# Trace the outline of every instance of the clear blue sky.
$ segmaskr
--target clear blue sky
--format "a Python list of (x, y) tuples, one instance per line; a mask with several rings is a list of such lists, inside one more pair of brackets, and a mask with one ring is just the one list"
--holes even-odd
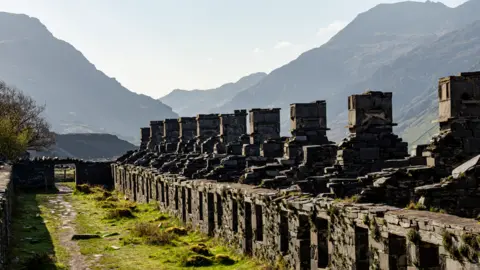
[[(26, 14), (40, 19), (55, 36), (70, 43), (83, 53), (96, 67), (117, 80), (132, 91), (149, 95), (156, 98), (166, 94), (175, 88), (186, 89), (205, 89), (219, 86), (224, 83), (234, 81), (245, 75), (258, 71), (268, 72), (294, 59), (302, 52), (321, 45), (349, 22), (359, 13), (367, 10), (380, 3), (399, 2), (394, 0), (128, 0), (0, 0), (0, 11)], [(465, 0), (442, 0), (447, 5), (453, 7), (465, 2)]]

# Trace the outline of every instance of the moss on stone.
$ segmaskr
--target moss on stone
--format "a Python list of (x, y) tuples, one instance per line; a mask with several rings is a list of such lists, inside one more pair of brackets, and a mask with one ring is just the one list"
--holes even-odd
[(212, 256), (211, 252), (208, 249), (205, 244), (200, 243), (190, 247), (190, 250), (195, 253), (205, 256)]
[(414, 229), (410, 229), (407, 233), (407, 239), (411, 242), (417, 245), (420, 243), (421, 239), (421, 237), (418, 231)]
[(193, 255), (188, 257), (187, 257), (183, 263), (182, 262), (183, 266), (188, 267), (194, 267), (211, 266), (213, 263), (212, 259), (202, 255)]
[(171, 233), (181, 236), (187, 235), (188, 232), (186, 228), (174, 226), (173, 227), (167, 228), (164, 232)]
[(217, 254), (215, 257), (215, 262), (219, 264), (226, 265), (231, 265), (235, 264), (235, 260), (233, 259), (227, 255), (223, 254)]

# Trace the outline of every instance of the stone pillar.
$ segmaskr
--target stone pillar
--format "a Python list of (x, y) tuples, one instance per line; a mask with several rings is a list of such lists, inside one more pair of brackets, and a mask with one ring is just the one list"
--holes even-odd
[(306, 140), (309, 145), (317, 145), (329, 143), (326, 135), (327, 127), (326, 101), (322, 100), (309, 103), (295, 103), (290, 105), (290, 112), (291, 134), (298, 140)]
[(144, 127), (140, 129), (141, 133), (141, 139), (140, 150), (145, 150), (149, 141), (150, 133), (150, 127)]
[[(424, 154), (427, 165), (434, 167), (440, 176), (448, 176), (456, 165), (461, 164), (461, 160), (467, 160), (480, 153), (480, 72), (466, 72), (461, 73), (457, 76), (451, 76), (439, 79), (438, 87), (439, 109), (439, 116), (438, 120), (440, 129), (440, 134), (435, 136), (431, 141), (430, 145), (426, 147)], [(441, 153), (452, 153), (449, 155), (445, 155)]]
[[(235, 110), (233, 114), (219, 114), (220, 122), (220, 130), (219, 141), (215, 146), (215, 153), (222, 153), (224, 152), (229, 154), (238, 155), (242, 154), (243, 143), (241, 137), (246, 135), (247, 131), (247, 126), (246, 122), (247, 110)], [(248, 141), (249, 141), (248, 135), (247, 137)]]
[(285, 158), (299, 162), (302, 160), (302, 147), (306, 145), (321, 145), (330, 143), (326, 135), (327, 127), (326, 106), (326, 102), (322, 100), (309, 103), (295, 103), (290, 105), (290, 124), (292, 137), (287, 140), (284, 147)]
[(164, 130), (163, 135), (163, 141), (165, 145), (165, 152), (169, 153), (173, 152), (177, 149), (177, 145), (179, 138), (179, 124), (178, 119), (165, 119), (163, 122), (163, 126)]
[(177, 152), (181, 153), (185, 153), (192, 152), (194, 149), (194, 139), (196, 134), (197, 126), (196, 120), (195, 117), (182, 117), (178, 119), (179, 129), (179, 141), (177, 149)]
[(352, 95), (348, 97), (348, 127), (350, 132), (355, 134), (370, 133), (392, 133), (393, 126), (397, 125), (393, 123), (392, 110), (392, 92), (386, 92), (370, 91), (363, 94), (357, 95)]
[(163, 134), (163, 121), (150, 121), (150, 136), (149, 141), (147, 147), (149, 150), (153, 150), (157, 149), (162, 140)]
[(250, 128), (251, 132), (250, 137), (250, 144), (259, 144), (263, 143), (267, 139), (280, 139), (280, 108), (264, 109), (258, 109), (257, 108), (249, 110)]
[[(350, 192), (355, 192), (356, 177), (372, 172), (380, 171), (386, 165), (385, 160), (403, 159), (409, 156), (407, 143), (403, 141), (391, 131), (395, 125), (392, 120), (392, 92), (378, 92), (370, 91), (362, 94), (352, 95), (348, 97), (348, 127), (351, 134), (339, 144), (339, 148), (334, 166), (332, 170), (328, 170), (330, 174), (336, 175), (343, 180), (338, 181), (332, 178), (328, 186), (332, 192), (339, 196), (349, 196)], [(352, 184), (350, 190), (348, 182)]]
[(224, 143), (230, 143), (239, 140), (240, 136), (247, 133), (247, 126), (246, 122), (247, 110), (235, 110), (233, 114), (219, 114), (220, 122), (220, 141)]
[(214, 146), (217, 141), (217, 137), (220, 131), (220, 119), (218, 114), (198, 114), (196, 118), (197, 126), (197, 134), (196, 139), (197, 137), (196, 147), (199, 147), (201, 153), (212, 153), (214, 149)]

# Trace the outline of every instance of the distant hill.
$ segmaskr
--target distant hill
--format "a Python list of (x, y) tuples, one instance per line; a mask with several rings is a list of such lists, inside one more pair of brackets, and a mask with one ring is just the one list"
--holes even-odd
[(36, 153), (32, 156), (45, 156), (68, 157), (88, 160), (95, 159), (112, 159), (121, 155), (130, 150), (138, 149), (138, 147), (124, 140), (120, 139), (116, 136), (108, 134), (92, 134), (56, 134), (56, 145), (52, 147), (49, 151)]
[[(456, 8), (449, 8), (441, 3), (427, 2), (404, 2), (392, 4), (381, 4), (359, 15), (355, 19), (328, 42), (320, 47), (307, 51), (291, 62), (271, 72), (257, 84), (239, 93), (221, 107), (218, 111), (229, 111), (239, 108), (264, 107), (282, 107), (282, 133), (288, 133), (288, 104), (296, 102), (307, 102), (320, 99), (327, 99), (328, 124), (332, 130), (329, 134), (330, 138), (337, 141), (344, 137), (347, 130), (343, 127), (347, 119), (347, 95), (355, 93), (360, 93), (368, 89), (394, 92), (394, 121), (401, 123), (417, 117), (411, 107), (416, 104), (416, 112), (428, 109), (433, 104), (419, 103), (436, 84), (437, 77), (472, 69), (472, 60), (478, 59), (475, 38), (476, 24), (471, 25), (479, 18), (480, 0), (472, 0)], [(409, 135), (410, 141), (431, 127), (425, 125), (425, 129), (418, 129), (414, 135)], [(406, 130), (404, 126), (398, 132)]]
[(264, 73), (255, 73), (244, 77), (234, 83), (227, 83), (217, 88), (205, 90), (185, 90), (175, 89), (167, 95), (159, 99), (162, 102), (172, 107), (173, 110), (181, 116), (189, 117), (201, 113), (215, 112), (216, 108), (222, 106), (229, 101), (238, 93), (256, 84), (268, 74)]
[(174, 118), (178, 116), (172, 109), (161, 102), (150, 97), (134, 93), (124, 87), (114, 78), (108, 77), (85, 58), (82, 54), (67, 42), (55, 38), (39, 20), (25, 15), (13, 14), (0, 12), (0, 79), (22, 90), (33, 97), (38, 103), (47, 105), (46, 116), (56, 133), (87, 132), (115, 134), (130, 141), (138, 142), (140, 136), (139, 127), (147, 125), (150, 120), (160, 120), (164, 118)]

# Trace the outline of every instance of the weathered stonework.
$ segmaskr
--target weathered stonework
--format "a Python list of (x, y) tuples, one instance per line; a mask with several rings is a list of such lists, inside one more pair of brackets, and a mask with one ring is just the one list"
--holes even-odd
[(5, 269), (7, 265), (7, 257), (9, 249), (11, 242), (11, 235), (12, 210), (14, 199), (14, 188), (13, 181), (11, 181), (11, 168), (1, 166), (0, 169), (0, 269)]
[(326, 102), (324, 100), (308, 103), (294, 103), (290, 105), (291, 134), (298, 140), (304, 140), (313, 145), (317, 145), (329, 143), (329, 139), (326, 137), (327, 125), (327, 121)]
[(141, 136), (141, 140), (140, 149), (146, 149), (150, 138), (150, 127), (144, 127), (140, 129)]
[(149, 141), (147, 147), (150, 150), (159, 150), (159, 146), (163, 139), (163, 130), (164, 132), (163, 125), (163, 121), (150, 121), (150, 134)]
[(196, 140), (197, 139), (196, 145), (199, 150), (196, 152), (205, 153), (213, 153), (215, 144), (218, 142), (218, 136), (220, 132), (220, 118), (218, 114), (198, 114), (196, 118), (197, 124)]
[[(288, 269), (323, 269), (329, 267), (333, 269), (413, 269), (417, 267), (429, 269), (478, 269), (478, 264), (464, 256), (457, 257), (450, 250), (467, 249), (477, 252), (478, 246), (469, 246), (460, 239), (476, 239), (480, 234), (480, 226), (476, 221), (443, 214), (424, 211), (406, 210), (382, 205), (341, 202), (326, 198), (314, 198), (296, 191), (262, 189), (247, 185), (201, 180), (186, 181), (175, 175), (156, 174), (152, 169), (114, 164), (113, 166), (116, 190), (126, 194), (130, 199), (140, 202), (156, 202), (162, 210), (175, 216), (206, 234), (222, 239), (241, 252), (273, 263), (281, 257)], [(445, 246), (445, 237), (449, 242), (452, 246)]]
[(233, 114), (219, 114), (220, 122), (220, 141), (225, 144), (237, 141), (242, 135), (247, 133), (247, 126), (246, 122), (247, 110), (235, 110)]
[(480, 153), (480, 72), (471, 72), (469, 73), (461, 73), (457, 76), (444, 77), (439, 80), (438, 90), (439, 106), (439, 117), (440, 133), (432, 138), (431, 142), (425, 149), (423, 156), (427, 158), (427, 165), (436, 167), (437, 171), (447, 177), (454, 168), (458, 166), (463, 162)]
[(393, 133), (392, 93), (370, 92), (350, 96), (348, 100), (350, 135), (338, 145), (331, 144), (326, 137), (326, 105), (323, 101), (291, 104), (292, 138), (280, 137), (280, 122), (279, 109), (250, 109), (250, 136), (245, 134), (244, 122), (245, 112), (236, 112), (232, 115), (211, 116), (212, 121), (219, 121), (219, 136), (199, 136), (203, 146), (208, 143), (208, 150), (179, 151), (175, 153), (157, 153), (145, 150), (128, 153), (112, 165), (116, 188), (135, 201), (159, 203), (161, 208), (206, 233), (223, 239), (242, 252), (274, 263), (280, 256), (288, 269), (480, 269), (478, 261), (480, 240), (478, 223), (473, 219), (480, 215), (478, 178), (480, 146), (477, 136), (480, 132), (479, 107), (480, 72), (457, 75), (439, 81), (440, 114), (439, 119), (441, 133), (433, 138), (431, 144), (417, 146), (409, 157), (406, 143)]
[(179, 131), (180, 129), (178, 119), (165, 119), (163, 125), (164, 129), (163, 136), (164, 147), (163, 147), (165, 152), (169, 153), (174, 152), (177, 150), (177, 146), (179, 139)]
[(280, 139), (280, 108), (274, 108), (272, 109), (252, 109), (249, 111), (250, 135), (250, 144), (259, 144), (263, 143), (267, 139)]
[(194, 139), (196, 135), (196, 132), (197, 126), (195, 117), (182, 117), (178, 119), (179, 127), (179, 142), (177, 148), (177, 153), (188, 153), (193, 151), (194, 149)]
[(56, 165), (64, 165), (71, 164), (75, 166), (75, 178), (76, 184), (84, 184), (101, 185), (107, 187), (113, 187), (112, 173), (111, 166), (112, 162), (94, 162), (75, 159), (39, 158), (29, 160), (20, 160), (15, 163), (12, 168), (12, 179), (16, 188), (27, 189), (36, 189), (55, 188), (55, 178), (54, 171)]

